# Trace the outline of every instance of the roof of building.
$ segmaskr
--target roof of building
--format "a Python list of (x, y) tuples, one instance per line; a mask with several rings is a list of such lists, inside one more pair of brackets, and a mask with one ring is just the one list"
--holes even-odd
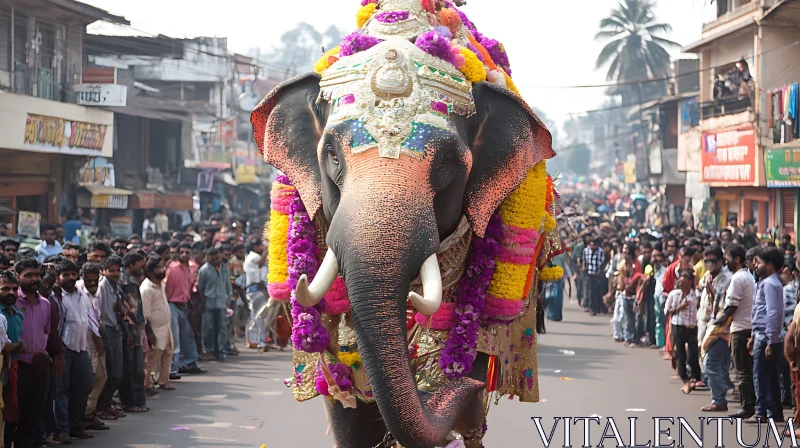
[(112, 14), (105, 10), (74, 0), (27, 0), (23, 3), (18, 3), (18, 7), (36, 12), (43, 17), (56, 17), (65, 13), (69, 13), (74, 16), (77, 15), (82, 17), (82, 21), (86, 24), (92, 23), (100, 20), (122, 25), (130, 25), (129, 21), (123, 17)]

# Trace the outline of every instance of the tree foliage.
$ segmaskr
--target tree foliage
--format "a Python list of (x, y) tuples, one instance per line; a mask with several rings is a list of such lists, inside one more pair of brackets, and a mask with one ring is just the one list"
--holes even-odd
[(621, 82), (664, 78), (669, 75), (670, 65), (670, 57), (666, 48), (679, 47), (679, 44), (660, 36), (673, 30), (669, 24), (657, 22), (654, 13), (654, 4), (649, 0), (622, 0), (609, 16), (600, 21), (600, 30), (596, 36), (597, 40), (609, 40), (599, 54), (596, 64), (597, 69), (608, 65), (607, 80)]
[(340, 44), (345, 32), (332, 24), (323, 32), (318, 30), (311, 24), (301, 22), (281, 36), (280, 43), (267, 50), (257, 49), (251, 50), (251, 55), (260, 54), (260, 59), (267, 64), (272, 74), (281, 77), (289, 77), (293, 75), (312, 71), (315, 63), (322, 56), (322, 48), (328, 50)]

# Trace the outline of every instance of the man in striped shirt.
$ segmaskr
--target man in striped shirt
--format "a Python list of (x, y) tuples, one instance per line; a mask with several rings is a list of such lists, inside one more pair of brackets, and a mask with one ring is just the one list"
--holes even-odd
[[(684, 384), (681, 389), (686, 395), (692, 391), (691, 379), (700, 381), (700, 371), (697, 338), (697, 299), (694, 288), (694, 276), (692, 271), (687, 269), (681, 272), (677, 288), (670, 292), (665, 305), (665, 313), (670, 318), (671, 326), (671, 334), (678, 372), (680, 377)], [(686, 367), (688, 363), (691, 369), (692, 378), (690, 379)]]
[(593, 316), (602, 311), (602, 305), (603, 285), (606, 281), (602, 271), (602, 267), (606, 260), (606, 256), (601, 246), (602, 240), (598, 238), (590, 242), (588, 247), (584, 249), (582, 260), (583, 270), (586, 276), (587, 280), (589, 303), (589, 308)]

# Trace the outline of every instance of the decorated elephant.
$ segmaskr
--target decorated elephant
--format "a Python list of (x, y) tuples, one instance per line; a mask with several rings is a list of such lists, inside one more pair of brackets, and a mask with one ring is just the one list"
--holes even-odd
[(290, 306), (293, 324), (294, 374), (286, 382), (299, 402), (323, 395), (337, 448), (384, 447), (429, 448), (453, 443), (473, 447), (481, 446), (491, 401), (512, 394), (524, 401), (538, 401), (535, 342), (541, 283), (563, 275), (547, 261), (558, 251), (556, 223), (550, 210), (556, 193), (544, 163), (554, 155), (550, 133), (516, 91), (503, 45), (482, 35), (456, 5), (440, 0), (364, 0), (357, 16), (358, 30), (322, 56), (313, 72), (286, 81), (269, 94), (252, 113), (255, 140), (265, 160), (285, 173), (273, 184), (269, 237), (269, 296)]

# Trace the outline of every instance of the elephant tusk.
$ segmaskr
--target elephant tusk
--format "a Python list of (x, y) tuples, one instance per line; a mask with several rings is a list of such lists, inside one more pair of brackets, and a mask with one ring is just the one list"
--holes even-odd
[(420, 295), (414, 292), (409, 292), (409, 298), (416, 309), (424, 315), (431, 316), (440, 308), (442, 299), (442, 282), (437, 255), (433, 254), (424, 262), (420, 270), (420, 278), (422, 283), (423, 295)]
[(296, 298), (299, 304), (306, 307), (311, 307), (317, 305), (324, 297), (335, 281), (339, 273), (338, 263), (335, 255), (330, 248), (326, 254), (314, 279), (310, 285), (308, 283), (308, 277), (304, 273), (298, 280), (296, 291)]

